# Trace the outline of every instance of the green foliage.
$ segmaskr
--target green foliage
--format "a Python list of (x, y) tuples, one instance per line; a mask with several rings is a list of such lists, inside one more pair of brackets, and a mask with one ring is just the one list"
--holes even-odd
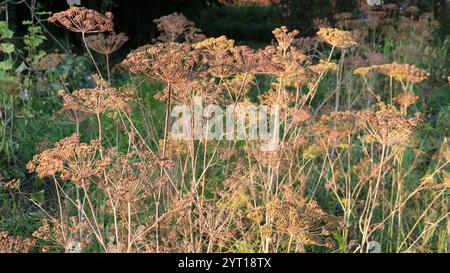
[(24, 37), (23, 41), (25, 45), (25, 47), (28, 53), (28, 60), (38, 59), (44, 57), (46, 53), (43, 49), (38, 51), (38, 47), (42, 45), (47, 38), (43, 33), (43, 30), (41, 26), (37, 25), (32, 21), (24, 21), (22, 25), (27, 26), (27, 33)]

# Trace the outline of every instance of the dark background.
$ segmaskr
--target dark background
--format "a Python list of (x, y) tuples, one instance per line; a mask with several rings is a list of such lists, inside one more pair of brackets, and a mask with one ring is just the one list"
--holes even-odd
[[(300, 30), (302, 36), (313, 35), (312, 22), (315, 18), (328, 18), (332, 21), (332, 14), (336, 12), (351, 11), (356, 11), (358, 0), (281, 0), (281, 5), (257, 5), (235, 6), (225, 5), (216, 0), (153, 0), (149, 1), (137, 0), (81, 0), (82, 6), (104, 12), (111, 11), (115, 17), (115, 28), (117, 32), (124, 32), (131, 38), (126, 47), (130, 49), (151, 42), (158, 34), (153, 20), (162, 16), (175, 12), (181, 12), (209, 37), (224, 35), (235, 40), (239, 43), (244, 43), (255, 46), (261, 46), (268, 43), (272, 38), (272, 30), (276, 27), (283, 25)], [(408, 3), (418, 5), (422, 10), (435, 12), (440, 18), (443, 24), (443, 35), (447, 35), (450, 28), (447, 4), (443, 6), (444, 0), (412, 0), (408, 1), (392, 0), (385, 3)], [(8, 4), (8, 10), (11, 28), (19, 35), (25, 31), (21, 22), (30, 18), (30, 9), (24, 4)], [(45, 26), (58, 38), (62, 40), (64, 44), (72, 44), (74, 51), (81, 50), (79, 36), (45, 22)], [(37, 10), (56, 12), (69, 8), (65, 0), (37, 0)]]

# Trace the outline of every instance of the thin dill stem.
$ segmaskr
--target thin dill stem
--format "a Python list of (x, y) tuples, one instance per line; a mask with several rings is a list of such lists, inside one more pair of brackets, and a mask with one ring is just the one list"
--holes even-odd
[(95, 67), (100, 78), (103, 78), (100, 70), (90, 50), (86, 40), (85, 33), (86, 32), (81, 32), (82, 36), (82, 39), (84, 43), (86, 50), (92, 61)]

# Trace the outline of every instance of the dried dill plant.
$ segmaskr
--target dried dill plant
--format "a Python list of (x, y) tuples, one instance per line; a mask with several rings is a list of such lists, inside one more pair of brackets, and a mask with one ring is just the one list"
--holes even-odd
[(125, 88), (119, 89), (111, 87), (110, 84), (94, 76), (97, 86), (94, 88), (88, 88), (77, 90), (72, 93), (68, 93), (64, 91), (60, 91), (59, 95), (63, 98), (63, 108), (56, 113), (59, 114), (68, 113), (68, 115), (75, 115), (77, 125), (85, 115), (93, 114), (97, 116), (98, 127), (99, 131), (99, 139), (102, 139), (102, 134), (100, 116), (103, 113), (107, 111), (119, 111), (127, 113), (131, 112), (130, 102), (133, 97), (132, 90)]
[(414, 130), (420, 123), (420, 118), (406, 118), (399, 112), (391, 107), (382, 107), (379, 111), (369, 110), (363, 110), (356, 113), (358, 119), (358, 123), (379, 143), (384, 146), (401, 145), (407, 145), (410, 141)]
[(101, 73), (99, 68), (89, 49), (86, 39), (86, 34), (104, 32), (109, 31), (113, 31), (114, 26), (113, 19), (113, 14), (109, 12), (102, 14), (94, 10), (88, 9), (83, 7), (71, 6), (68, 10), (53, 14), (48, 20), (48, 21), (52, 23), (56, 23), (68, 29), (68, 30), (82, 34), (82, 38), (86, 49), (98, 73), (101, 77)]
[[(39, 177), (54, 177), (59, 174), (63, 180), (70, 181), (81, 188), (88, 188), (92, 181), (91, 178), (95, 176), (101, 176), (103, 171), (111, 162), (111, 157), (106, 155), (102, 157), (100, 156), (104, 149), (98, 140), (91, 141), (90, 144), (80, 143), (80, 137), (77, 133), (70, 137), (63, 139), (56, 143), (54, 148), (49, 149), (33, 157), (27, 166), (28, 171), (37, 173)], [(106, 154), (110, 155), (113, 151), (109, 150)]]
[(374, 66), (375, 70), (380, 73), (394, 78), (400, 81), (404, 82), (419, 83), (429, 78), (430, 74), (422, 69), (418, 68), (414, 65), (404, 64), (399, 64), (395, 62), (394, 63)]
[(106, 35), (102, 33), (96, 35), (88, 36), (86, 39), (87, 45), (93, 50), (101, 54), (105, 55), (107, 70), (108, 76), (108, 80), (111, 81), (110, 69), (109, 60), (109, 56), (119, 50), (129, 39), (124, 33), (117, 34), (113, 31)]
[(50, 53), (39, 59), (34, 62), (33, 67), (37, 70), (41, 71), (45, 71), (45, 70), (57, 67), (66, 57), (66, 54), (56, 53)]
[(58, 221), (57, 219), (43, 219), (41, 227), (33, 233), (33, 237), (41, 241), (47, 243), (39, 248), (43, 252), (58, 251), (62, 248), (65, 253), (80, 253), (86, 250), (89, 245), (92, 241), (92, 231), (91, 233), (87, 221), (81, 221), (74, 216), (68, 218), (67, 222)]
[(414, 104), (419, 100), (419, 97), (417, 95), (410, 93), (401, 93), (403, 94), (399, 94), (396, 98), (396, 102), (401, 106), (401, 112), (404, 114), (406, 114), (408, 107), (409, 107)]
[(335, 28), (321, 28), (316, 34), (326, 42), (334, 47), (341, 48), (343, 49), (348, 48), (356, 44), (356, 42), (352, 33), (347, 31), (340, 30)]
[(298, 248), (307, 245), (319, 245), (331, 248), (335, 246), (332, 241), (324, 239), (341, 226), (338, 219), (324, 212), (315, 202), (305, 200), (301, 194), (297, 190), (290, 187), (284, 187), (281, 200), (275, 200), (267, 203), (266, 212), (271, 219), (271, 225), (275, 231), (287, 236), (290, 238), (286, 252), (290, 252), (292, 243), (295, 242)]
[(2, 231), (0, 231), (0, 253), (29, 253), (31, 249), (35, 246), (35, 240), (18, 236), (11, 236), (8, 232)]
[(71, 6), (68, 10), (53, 14), (49, 19), (49, 22), (53, 23), (57, 23), (70, 30), (74, 32), (87, 33), (95, 33), (99, 32), (112, 31), (114, 26), (113, 21), (113, 17), (112, 13), (108, 12), (104, 14), (104, 15), (94, 10), (88, 9), (83, 7)]
[[(304, 252), (310, 249), (323, 251), (323, 246), (342, 252), (365, 252), (369, 239), (392, 238), (383, 249), (402, 251), (415, 235), (420, 240), (421, 218), (427, 218), (423, 226), (438, 226), (427, 222), (439, 213), (420, 212), (420, 203), (429, 202), (428, 196), (441, 200), (440, 190), (448, 184), (443, 151), (435, 174), (414, 185), (409, 180), (417, 164), (422, 164), (423, 151), (416, 149), (412, 136), (420, 121), (416, 118), (409, 118), (406, 112), (418, 99), (410, 90), (397, 96), (395, 101), (402, 110), (389, 106), (369, 107), (374, 103), (372, 96), (362, 103), (358, 103), (367, 92), (381, 102), (385, 85), (378, 85), (380, 68), (411, 85), (425, 75), (410, 68), (395, 69), (384, 65), (391, 57), (377, 52), (377, 39), (372, 45), (368, 31), (376, 33), (386, 24), (385, 18), (393, 8), (386, 7), (381, 10), (365, 9), (370, 19), (352, 20), (349, 13), (336, 15), (343, 29), (356, 28), (356, 32), (346, 32), (328, 28), (315, 37), (296, 39), (298, 31), (290, 31), (285, 27), (275, 28), (273, 44), (263, 49), (235, 45), (235, 41), (222, 36), (193, 43), (197, 37), (193, 24), (180, 14), (173, 14), (156, 20), (164, 42), (139, 48), (128, 55), (122, 66), (134, 74), (141, 74), (164, 85), (164, 89), (155, 96), (158, 101), (170, 103), (192, 104), (194, 96), (201, 96), (206, 103), (232, 103), (236, 106), (254, 106), (255, 102), (281, 106), (280, 142), (275, 151), (261, 151), (261, 141), (181, 141), (172, 139), (166, 130), (163, 140), (158, 134), (161, 130), (146, 120), (145, 126), (135, 126), (128, 113), (131, 94), (97, 79), (97, 87), (78, 90), (71, 94), (63, 93), (64, 107), (57, 113), (78, 123), (90, 115), (100, 115), (111, 111), (119, 117), (128, 140), (126, 149), (108, 149), (109, 142), (89, 141), (81, 143), (78, 134), (58, 142), (55, 148), (46, 148), (29, 163), (29, 170), (37, 172), (38, 176), (54, 178), (56, 189), (63, 193), (63, 201), (80, 210), (81, 217), (75, 221), (106, 252)], [(72, 226), (64, 211), (62, 219), (44, 221), (36, 237), (68, 252), (88, 249), (90, 241), (82, 236), (72, 236)], [(320, 96), (318, 108), (314, 100), (317, 90), (323, 90), (326, 84), (334, 90), (345, 90), (348, 111), (333, 111), (328, 102), (329, 96)], [(345, 52), (349, 58), (334, 62), (333, 53), (323, 52), (322, 40)], [(70, 198), (73, 183), (82, 196), (74, 200)], [(363, 76), (364, 83), (351, 77), (352, 73)], [(422, 154), (408, 164), (412, 153)], [(326, 24), (325, 20), (315, 20), (315, 26)], [(138, 102), (144, 113), (153, 112)], [(404, 242), (395, 242), (397, 238), (405, 237)], [(162, 157), (152, 149), (162, 150)], [(339, 240), (339, 251), (333, 237)], [(175, 43), (184, 37), (185, 43)], [(360, 46), (351, 48), (357, 42)]]
[[(193, 49), (191, 45), (171, 42), (167, 43), (161, 43), (143, 47), (129, 54), (123, 63), (132, 73), (143, 74), (149, 78), (163, 83), (165, 87), (157, 98), (168, 103), (166, 110), (165, 125), (164, 144), (162, 153), (165, 157), (167, 142), (167, 138), (171, 105), (175, 97), (185, 98), (188, 97), (193, 97), (192, 88), (185, 88), (188, 86), (201, 87), (204, 82), (200, 80), (202, 76), (206, 76), (207, 70), (199, 52)], [(203, 89), (208, 91), (208, 88)]]
[(183, 34), (186, 41), (191, 41), (196, 42), (205, 38), (195, 33), (195, 24), (187, 19), (183, 14), (177, 13), (176, 12), (169, 15), (163, 16), (153, 21), (157, 24), (157, 29), (162, 33), (158, 38), (159, 41), (166, 42), (176, 42)]

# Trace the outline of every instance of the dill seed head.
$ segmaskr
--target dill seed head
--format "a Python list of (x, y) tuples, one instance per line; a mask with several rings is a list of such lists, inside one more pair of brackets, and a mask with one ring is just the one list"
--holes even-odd
[(109, 31), (113, 31), (114, 24), (113, 21), (113, 14), (109, 12), (102, 14), (94, 10), (88, 9), (83, 7), (71, 6), (68, 10), (53, 14), (49, 19), (49, 22), (53, 23), (57, 23), (74, 32), (87, 33), (95, 33)]
[(344, 49), (354, 45), (357, 44), (354, 38), (354, 35), (350, 32), (341, 30), (334, 28), (322, 28), (318, 31), (317, 35), (329, 44), (335, 47), (342, 48)]
[(189, 31), (189, 29), (193, 27), (194, 23), (190, 21), (182, 14), (176, 12), (169, 15), (163, 16), (153, 21), (157, 24), (157, 29), (162, 33), (158, 39), (163, 42), (175, 42), (183, 34)]
[(427, 79), (431, 74), (422, 69), (418, 68), (414, 65), (405, 64), (401, 64), (394, 62), (395, 63), (374, 66), (375, 70), (380, 73), (394, 78), (400, 81), (410, 82), (415, 83), (419, 83)]
[(417, 95), (410, 93), (402, 93), (396, 97), (396, 102), (401, 106), (405, 108), (407, 108), (417, 102), (419, 98)]
[(124, 33), (115, 34), (117, 33), (112, 32), (107, 35), (103, 33), (87, 37), (86, 42), (89, 47), (100, 54), (109, 55), (119, 50), (129, 39)]
[(35, 245), (35, 240), (18, 236), (11, 236), (8, 232), (2, 231), (0, 231), (0, 253), (28, 253)]

